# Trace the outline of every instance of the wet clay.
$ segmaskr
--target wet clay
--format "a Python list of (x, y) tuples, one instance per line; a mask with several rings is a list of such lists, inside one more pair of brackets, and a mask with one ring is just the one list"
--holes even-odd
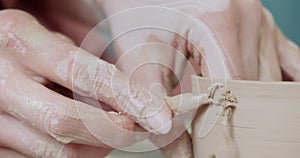
[[(232, 94), (237, 98), (237, 104), (233, 111), (222, 110), (222, 107), (211, 104), (205, 107), (201, 106), (197, 113), (193, 123), (192, 136), (193, 143), (194, 157), (199, 158), (267, 158), (298, 157), (300, 153), (300, 128), (299, 124), (300, 120), (300, 83), (266, 82), (238, 81), (227, 81), (225, 87), (231, 90)], [(192, 76), (193, 94), (209, 94), (208, 89), (212, 84), (210, 80), (194, 76)], [(209, 132), (209, 127), (213, 128)], [(202, 135), (207, 131), (207, 135)]]

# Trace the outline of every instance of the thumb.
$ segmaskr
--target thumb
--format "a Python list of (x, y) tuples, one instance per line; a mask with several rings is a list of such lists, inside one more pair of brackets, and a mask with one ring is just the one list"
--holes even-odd
[[(118, 67), (125, 75), (129, 77), (129, 82), (135, 81), (139, 85), (145, 87), (150, 94), (152, 101), (157, 103), (157, 105), (162, 105), (165, 101), (165, 97), (171, 92), (173, 85), (167, 76), (171, 76), (173, 74), (168, 67), (170, 58), (167, 56), (161, 55), (162, 52), (166, 54), (168, 50), (164, 50), (161, 45), (152, 43), (135, 46), (127, 51), (121, 50), (117, 52), (118, 61), (116, 63), (116, 67)], [(162, 128), (166, 131), (159, 133), (165, 133), (169, 131), (171, 127), (170, 123), (169, 123), (163, 118), (153, 117), (149, 117), (149, 124), (153, 123), (153, 127), (155, 123), (160, 125), (154, 129)], [(171, 117), (171, 111), (168, 106), (164, 106), (161, 113), (169, 113)]]
[(167, 104), (168, 104), (174, 113), (174, 115), (177, 115), (188, 112), (192, 110), (196, 110), (200, 107), (198, 106), (204, 105), (209, 103), (209, 99), (207, 95), (204, 94), (200, 95), (196, 95), (189, 93), (184, 93), (186, 94), (176, 95), (178, 96), (168, 97), (166, 100)]

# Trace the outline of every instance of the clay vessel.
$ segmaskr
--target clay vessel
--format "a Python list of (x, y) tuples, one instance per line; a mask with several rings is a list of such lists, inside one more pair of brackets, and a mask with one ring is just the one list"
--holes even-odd
[[(225, 111), (222, 106), (218, 106), (211, 104), (206, 106), (202, 106), (198, 111), (193, 123), (192, 136), (193, 143), (194, 157), (199, 158), (288, 158), (300, 157), (300, 83), (278, 82), (263, 82), (241, 81), (227, 81), (226, 86), (237, 99), (237, 106), (229, 111)], [(212, 84), (210, 80), (192, 76), (193, 94), (208, 93), (208, 89)]]

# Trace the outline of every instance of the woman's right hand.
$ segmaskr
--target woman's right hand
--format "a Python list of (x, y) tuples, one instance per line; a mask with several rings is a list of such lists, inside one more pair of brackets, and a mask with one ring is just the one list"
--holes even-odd
[[(150, 97), (147, 90), (132, 83), (128, 86), (128, 79), (112, 65), (75, 46), (70, 40), (62, 35), (49, 31), (39, 24), (35, 18), (25, 12), (14, 10), (2, 10), (0, 14), (0, 124), (1, 128), (0, 133), (0, 155), (8, 157), (18, 156), (41, 157), (95, 157), (104, 156), (112, 149), (129, 145), (135, 141), (133, 132), (136, 121), (144, 128), (161, 133), (167, 133), (171, 127), (164, 128), (148, 117), (158, 118), (166, 123), (170, 122), (171, 114), (166, 105), (159, 105), (151, 101), (145, 103)], [(78, 94), (96, 99), (112, 107), (121, 114), (110, 113), (101, 109), (90, 106), (82, 102), (74, 100), (59, 94), (46, 87), (50, 83), (56, 83)], [(147, 112), (151, 112), (147, 107), (164, 109), (153, 116), (143, 117)], [(129, 92), (139, 92), (136, 98), (131, 98)]]
[[(111, 31), (114, 38), (114, 47), (116, 51), (116, 55), (119, 59), (116, 65), (125, 73), (131, 75), (134, 79), (151, 88), (157, 85), (163, 88), (159, 88), (161, 96), (172, 95), (174, 88), (181, 84), (180, 79), (184, 71), (190, 68), (187, 61), (192, 57), (196, 60), (199, 65), (199, 72), (205, 77), (222, 80), (227, 79), (259, 80), (264, 81), (278, 81), (286, 77), (296, 81), (300, 81), (300, 67), (299, 69), (300, 55), (299, 48), (291, 42), (284, 36), (276, 25), (271, 14), (263, 6), (259, 0), (140, 0), (130, 0), (126, 1), (114, 0), (97, 0), (101, 8), (103, 8), (111, 27)], [(179, 140), (164, 148), (165, 152), (168, 157), (184, 157), (188, 155), (192, 156), (192, 149), (189, 145), (190, 141), (188, 137), (183, 135)], [(162, 137), (154, 140), (155, 144), (163, 144), (166, 142)], [(174, 133), (181, 131), (174, 128)]]

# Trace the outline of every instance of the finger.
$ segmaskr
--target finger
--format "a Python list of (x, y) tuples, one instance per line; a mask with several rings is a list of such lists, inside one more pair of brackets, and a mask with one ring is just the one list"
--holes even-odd
[[(90, 147), (81, 145), (65, 145), (58, 142), (54, 139), (42, 133), (36, 129), (30, 128), (26, 123), (22, 122), (7, 114), (1, 113), (0, 116), (0, 122), (1, 126), (5, 126), (5, 129), (1, 130), (1, 134), (0, 141), (6, 147), (15, 151), (17, 151), (29, 157), (40, 157), (49, 158), (72, 157), (80, 157), (84, 153), (86, 157), (95, 157), (97, 154), (97, 157), (107, 155), (110, 150), (108, 149), (102, 149), (94, 147)], [(22, 156), (21, 154), (18, 155)]]
[[(122, 69), (125, 73), (130, 75), (131, 77), (150, 89), (153, 92), (164, 98), (167, 94), (171, 95), (173, 88), (177, 85), (182, 72), (184, 70), (185, 66), (186, 57), (172, 47), (159, 43), (143, 43), (142, 41), (146, 40), (138, 41), (143, 37), (147, 37), (140, 29), (137, 33), (139, 38), (134, 38), (136, 34), (131, 32), (118, 39), (117, 47), (123, 51), (119, 51), (119, 59), (116, 65)], [(186, 136), (185, 127), (183, 127), (181, 121), (173, 121), (172, 127), (179, 127), (177, 128), (173, 128), (167, 135), (150, 137), (150, 140), (158, 147), (163, 147), (162, 151), (165, 156), (170, 157), (175, 156), (179, 157), (192, 155), (191, 144), (190, 139), (186, 139), (182, 136)], [(171, 97), (167, 97), (166, 102), (172, 110), (175, 115), (178, 115), (182, 113), (187, 112), (194, 108), (197, 108), (196, 105), (191, 106), (191, 104), (197, 104), (200, 100), (195, 99), (192, 97), (185, 97), (183, 99), (180, 97), (175, 98)], [(182, 104), (181, 100), (187, 99), (191, 100), (192, 99), (192, 101), (185, 105), (188, 101)], [(127, 50), (120, 46), (133, 46)], [(135, 45), (132, 45), (132, 41), (136, 41)], [(150, 30), (152, 31), (156, 33), (158, 30)], [(160, 36), (166, 32), (160, 32)], [(121, 42), (128, 42), (131, 44), (127, 44)], [(132, 63), (129, 66), (128, 63)]]
[(86, 104), (76, 101), (70, 99), (55, 93), (43, 86), (25, 77), (18, 73), (15, 73), (11, 80), (6, 82), (6, 87), (2, 89), (2, 92), (0, 98), (2, 103), (1, 109), (22, 120), (24, 120), (31, 125), (36, 127), (52, 136), (58, 141), (65, 144), (70, 142), (105, 147), (108, 145), (116, 147), (120, 147), (127, 146), (135, 141), (132, 132), (134, 128), (134, 122), (127, 117), (120, 115), (105, 112), (99, 108), (95, 108)]
[[(164, 31), (155, 29), (148, 29), (136, 30), (127, 33), (121, 37), (117, 39), (114, 44), (116, 52), (116, 56), (118, 60), (115, 66), (119, 68), (128, 76), (130, 76), (130, 81), (134, 80), (140, 84), (145, 87), (150, 91), (150, 95), (158, 96), (158, 99), (156, 96), (157, 103), (163, 101), (167, 95), (171, 95), (174, 87), (178, 84), (181, 74), (185, 67), (186, 57), (182, 53), (182, 49), (180, 46), (173, 43), (169, 45), (162, 42), (160, 40), (161, 37), (170, 37), (169, 32)], [(168, 111), (167, 107), (163, 107), (162, 111)], [(150, 32), (151, 35), (148, 36), (147, 32)], [(157, 119), (158, 122), (163, 119)], [(176, 45), (173, 48), (172, 44)]]
[(77, 152), (76, 153), (76, 154), (78, 158), (99, 158), (106, 157), (111, 151), (111, 149), (102, 148), (90, 146), (74, 144), (67, 145), (70, 147)]
[[(250, 80), (259, 80), (259, 42), (261, 29), (262, 15), (262, 5), (260, 1), (256, 0), (252, 1), (236, 0), (237, 7), (236, 8), (238, 16), (237, 15), (237, 20), (236, 24), (237, 24), (239, 30), (238, 35), (240, 48), (240, 52), (242, 57), (242, 62), (244, 67), (243, 71), (245, 74), (245, 79)], [(248, 16), (251, 15), (253, 16)]]
[(189, 30), (188, 35), (188, 44), (187, 48), (189, 52), (197, 52), (201, 53), (200, 57), (202, 73), (205, 77), (209, 77), (213, 79), (241, 79), (245, 78), (243, 70), (244, 69), (242, 64), (240, 50), (238, 35), (238, 29), (236, 23), (236, 19), (234, 11), (234, 6), (232, 2), (230, 6), (226, 11), (215, 13), (209, 13), (202, 16), (195, 23)]
[[(18, 120), (6, 114), (2, 113), (1, 112), (0, 118), (0, 122), (2, 127), (7, 127), (3, 129), (2, 128), (1, 133), (0, 142), (6, 147), (22, 153), (30, 157), (34, 157), (43, 156), (48, 157), (53, 154), (53, 158), (55, 155), (57, 156), (61, 155), (63, 150), (63, 145), (53, 140), (52, 139), (52, 142), (50, 137), (44, 137), (39, 133), (35, 130), (30, 128), (24, 124), (23, 124)], [(41, 154), (46, 153), (48, 154), (43, 155)]]
[(166, 101), (174, 113), (174, 115), (177, 115), (191, 111), (196, 110), (202, 105), (209, 103), (209, 101), (208, 96), (204, 94), (202, 95), (196, 95), (188, 93), (184, 93), (186, 94), (183, 94), (171, 97), (166, 98)]
[(277, 28), (276, 30), (277, 44), (277, 50), (280, 66), (282, 70), (284, 76), (283, 77), (288, 80), (289, 79), (296, 81), (300, 81), (300, 70), (299, 66), (300, 60), (300, 51), (298, 46), (294, 43), (286, 38), (282, 32)]
[[(74, 46), (56, 39), (49, 32), (39, 25), (33, 23), (34, 19), (26, 14), (15, 11), (8, 12), (2, 12), (3, 17), (9, 17), (13, 20), (8, 21), (15, 24), (7, 28), (5, 28), (7, 32), (12, 32), (13, 38), (8, 39), (13, 43), (17, 41), (21, 43), (26, 59), (26, 60), (19, 61), (25, 65), (31, 70), (38, 74), (66, 87), (82, 95), (95, 98), (111, 106), (117, 110), (128, 115), (142, 126), (150, 131), (160, 133), (167, 133), (171, 127), (170, 121), (171, 117), (171, 113), (166, 106), (162, 101), (158, 104), (153, 101), (161, 100), (156, 96), (151, 96), (155, 98), (150, 98), (148, 90), (134, 83), (128, 84), (129, 82), (128, 78), (113, 66), (78, 48)], [(1, 23), (7, 23), (7, 20), (1, 19)], [(135, 98), (131, 94), (138, 94)]]
[[(167, 94), (171, 95), (174, 87), (178, 84), (181, 74), (185, 67), (186, 66), (182, 63), (187, 59), (177, 54), (181, 54), (172, 48), (164, 46), (160, 44), (156, 43), (155, 44), (150, 42), (150, 43), (139, 45), (127, 52), (121, 55), (120, 59), (118, 61), (116, 66), (119, 66), (126, 73), (130, 75), (132, 79), (139, 81), (144, 86), (148, 87), (151, 92), (154, 93), (163, 98), (167, 96)], [(150, 137), (150, 139), (158, 148), (162, 147), (162, 153), (167, 157), (183, 157), (192, 156), (191, 144), (190, 139), (186, 139), (182, 137), (178, 137), (182, 134), (182, 136), (186, 136), (185, 128), (181, 126), (180, 130), (176, 129), (172, 129), (167, 135), (159, 136), (155, 137), (155, 136)], [(172, 97), (167, 97), (166, 102), (173, 112), (173, 114), (177, 115), (181, 114), (184, 110), (182, 109), (183, 107), (179, 99), (175, 99)], [(195, 105), (191, 108), (189, 103), (188, 105), (184, 104), (185, 110), (195, 107)], [(177, 127), (178, 122), (172, 122), (172, 127)], [(131, 40), (132, 36), (128, 37), (123, 37)], [(192, 101), (196, 102), (197, 98)], [(130, 62), (130, 65), (126, 64)]]
[(259, 45), (260, 45), (259, 50), (259, 70), (260, 68), (259, 74), (260, 80), (265, 81), (281, 81), (282, 79), (280, 67), (278, 59), (278, 57), (276, 54), (277, 50), (276, 49), (276, 35), (275, 37), (276, 26), (273, 18), (271, 14), (268, 10), (264, 9), (263, 10), (262, 21), (263, 21), (261, 30), (261, 35)]
[(0, 152), (1, 158), (28, 158), (22, 154), (6, 148), (0, 148)]

